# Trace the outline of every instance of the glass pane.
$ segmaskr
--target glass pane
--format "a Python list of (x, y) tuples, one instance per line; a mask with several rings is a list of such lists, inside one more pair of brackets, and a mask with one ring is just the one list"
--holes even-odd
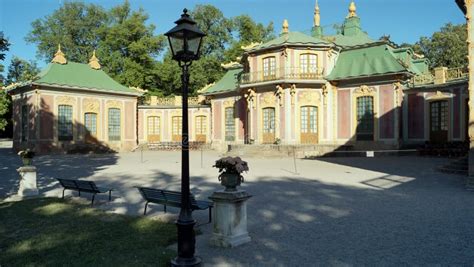
[(72, 106), (66, 105), (59, 105), (58, 108), (58, 140), (63, 141), (69, 141), (73, 139), (73, 132), (72, 111)]
[(184, 40), (180, 38), (178, 38), (170, 37), (169, 40), (171, 46), (174, 54), (182, 53), (184, 48)]
[(198, 52), (199, 47), (201, 39), (202, 38), (195, 38), (193, 39), (188, 39), (188, 50), (194, 54), (195, 56)]
[(275, 112), (274, 108), (267, 108), (263, 109), (263, 132), (266, 133), (274, 133), (275, 131)]
[(93, 135), (91, 136), (96, 136), (97, 132), (97, 114), (95, 113), (85, 113), (85, 117), (84, 121), (85, 121), (86, 134)]
[(120, 141), (121, 137), (121, 127), (120, 123), (121, 119), (120, 109), (115, 108), (111, 108), (109, 109), (108, 118), (108, 130), (109, 140), (112, 141)]
[(182, 133), (182, 117), (180, 116), (176, 116), (172, 118), (172, 131), (173, 135), (181, 135)]
[(234, 108), (232, 107), (225, 109), (225, 140), (228, 141), (234, 141), (235, 139), (235, 125), (234, 112)]
[(359, 134), (365, 135), (365, 137), (359, 136), (358, 135), (358, 139), (365, 140), (369, 139), (373, 139), (374, 122), (373, 105), (373, 97), (369, 96), (357, 97), (357, 128), (356, 132)]

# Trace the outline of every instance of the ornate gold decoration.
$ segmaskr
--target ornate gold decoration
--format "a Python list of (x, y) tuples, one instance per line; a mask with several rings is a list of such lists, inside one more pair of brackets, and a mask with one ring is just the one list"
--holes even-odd
[(356, 6), (354, 1), (351, 1), (351, 3), (349, 7), (349, 13), (347, 17), (347, 18), (356, 17), (357, 17), (356, 10)]
[(107, 107), (110, 108), (120, 108), (118, 109), (122, 108), (122, 103), (116, 100), (108, 100), (107, 103)]
[(276, 102), (276, 98), (275, 94), (271, 92), (267, 92), (262, 95), (262, 105), (267, 106), (274, 106), (275, 102)]
[(235, 102), (236, 101), (230, 100), (226, 100), (223, 102), (223, 106), (230, 107), (234, 106)]
[(93, 50), (93, 54), (89, 61), (89, 66), (93, 69), (99, 70), (101, 67), (101, 66), (97, 57), (96, 58), (95, 50)]
[(58, 49), (54, 56), (54, 57), (51, 62), (54, 63), (62, 64), (66, 64), (67, 62), (66, 57), (65, 59), (65, 55), (61, 50), (61, 46), (62, 45), (58, 44)]
[(444, 94), (444, 93), (440, 91), (436, 91), (436, 94), (427, 98), (427, 100), (433, 100), (442, 99), (451, 98), (452, 95), (450, 93)]
[(296, 93), (296, 85), (294, 84), (292, 84), (290, 88), (291, 104), (294, 105), (294, 101)]
[(253, 48), (262, 44), (262, 42), (251, 42), (249, 45), (245, 46), (241, 46), (241, 49), (244, 50), (249, 50)]
[(72, 97), (68, 96), (58, 96), (56, 99), (58, 105), (74, 105), (76, 103), (76, 99)]
[(232, 61), (228, 63), (222, 63), (221, 66), (222, 67), (225, 69), (232, 69), (242, 67), (242, 65), (238, 62)]
[(99, 113), (99, 108), (100, 106), (99, 101), (91, 98), (87, 98), (83, 100), (83, 108), (84, 112), (92, 112)]
[(393, 85), (395, 89), (396, 106), (400, 106), (401, 104), (400, 97), (403, 97), (404, 95), (402, 86), (403, 87), (401, 83), (399, 82), (395, 82), (397, 83), (393, 83)]
[(323, 85), (322, 88), (323, 104), (325, 105), (327, 104), (327, 100), (328, 90), (327, 85)]
[(284, 34), (287, 34), (289, 31), (289, 24), (287, 19), (284, 19), (282, 26), (282, 32), (280, 33)]
[(305, 91), (299, 94), (299, 103), (306, 104), (318, 104), (320, 101), (320, 94), (314, 91)]
[(247, 107), (249, 110), (252, 105), (254, 109), (256, 108), (255, 105), (253, 105), (254, 100), (256, 96), (256, 92), (250, 88), (251, 89), (248, 89), (246, 94), (244, 94), (244, 96), (247, 102)]
[(284, 95), (284, 90), (282, 86), (278, 85), (277, 84), (276, 89), (277, 89), (275, 93), (275, 95), (278, 99), (280, 107), (281, 106), (283, 106), (284, 102), (282, 99), (283, 93)]
[(314, 11), (313, 26), (315, 27), (319, 27), (320, 25), (320, 7), (319, 9), (318, 1), (316, 0), (315, 10)]
[(366, 85), (362, 85), (354, 91), (354, 94), (359, 95), (373, 95), (377, 92), (376, 91), (373, 87), (369, 87)]

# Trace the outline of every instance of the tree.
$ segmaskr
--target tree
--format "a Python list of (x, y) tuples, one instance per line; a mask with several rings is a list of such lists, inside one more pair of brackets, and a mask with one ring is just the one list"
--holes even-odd
[[(0, 76), (0, 127), (0, 131), (4, 131), (8, 123), (7, 115), (9, 111), (10, 103), (10, 99), (8, 95), (5, 90), (1, 90), (1, 88), (3, 85), (3, 80), (4, 80), (3, 76)], [(8, 41), (4, 36), (3, 32), (1, 30), (0, 32), (0, 61), (3, 61), (5, 58), (5, 53), (2, 53), (9, 50), (10, 43)], [(2, 64), (0, 64), (0, 73), (2, 73), (4, 68)]]
[(467, 29), (466, 24), (453, 25), (452, 23), (447, 23), (439, 31), (434, 33), (431, 37), (421, 37), (419, 41), (412, 46), (412, 47), (416, 53), (424, 54), (430, 61), (430, 67), (432, 68), (441, 66), (450, 68), (465, 67), (468, 65), (467, 52), (468, 54), (467, 39)]
[(242, 55), (244, 51), (240, 48), (254, 42), (266, 42), (275, 37), (273, 33), (274, 32), (273, 23), (270, 23), (266, 26), (260, 23), (256, 23), (250, 16), (246, 15), (241, 15), (236, 17), (232, 18), (232, 25), (233, 33), (236, 37), (231, 43), (230, 48), (225, 52), (226, 57), (226, 61), (234, 61), (238, 57)]
[(65, 2), (60, 8), (56, 10), (50, 15), (32, 22), (32, 29), (25, 39), (28, 43), (33, 43), (37, 45), (37, 55), (48, 63), (53, 58), (59, 43), (68, 60), (78, 62), (87, 63), (92, 49), (97, 47), (100, 40), (99, 31), (105, 24), (107, 20), (107, 14), (100, 6), (72, 1), (74, 2)]
[(8, 68), (8, 72), (6, 82), (8, 84), (27, 81), (32, 80), (40, 71), (35, 61), (28, 61), (21, 59), (17, 57), (13, 57), (10, 64)]
[(164, 48), (165, 40), (164, 36), (155, 36), (153, 32), (155, 28), (153, 25), (145, 26), (149, 16), (141, 9), (137, 11), (132, 11), (127, 0), (125, 3), (113, 8), (107, 13), (108, 24), (100, 30), (100, 41), (98, 51), (98, 56), (101, 61), (104, 68), (111, 76), (121, 83), (128, 86), (137, 86), (146, 89), (153, 89), (156, 85), (156, 77), (153, 70), (156, 66), (156, 58)]

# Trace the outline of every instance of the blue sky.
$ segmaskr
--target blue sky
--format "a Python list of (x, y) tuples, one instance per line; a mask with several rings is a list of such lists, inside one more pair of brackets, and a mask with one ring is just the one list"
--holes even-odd
[[(357, 7), (357, 14), (361, 19), (362, 27), (373, 38), (378, 38), (383, 35), (390, 35), (392, 40), (397, 43), (414, 43), (422, 36), (429, 36), (447, 22), (451, 22), (457, 24), (466, 22), (464, 17), (456, 5), (454, 0), (355, 0)], [(266, 24), (273, 20), (276, 33), (280, 32), (283, 19), (288, 19), (291, 31), (309, 32), (312, 25), (313, 12), (315, 0), (210, 0), (206, 1), (188, 0), (130, 0), (133, 9), (143, 8), (149, 15), (149, 22), (155, 25), (157, 34), (163, 33), (173, 27), (173, 23), (179, 16), (184, 7), (191, 9), (197, 4), (212, 4), (221, 9), (226, 17), (230, 17), (242, 14), (248, 14), (256, 21)], [(24, 38), (31, 29), (31, 22), (39, 18), (43, 18), (59, 7), (64, 0), (0, 0), (0, 28), (12, 44), (3, 65), (8, 66), (10, 60), (13, 55), (29, 60), (36, 60), (36, 45), (25, 43)], [(327, 27), (326, 32), (332, 32), (331, 25), (336, 23), (341, 24), (348, 12), (349, 0), (319, 0), (321, 11), (321, 25)], [(109, 8), (123, 2), (114, 0), (85, 0), (84, 2), (99, 4), (105, 8)], [(45, 65), (45, 61), (38, 61), (40, 68)]]

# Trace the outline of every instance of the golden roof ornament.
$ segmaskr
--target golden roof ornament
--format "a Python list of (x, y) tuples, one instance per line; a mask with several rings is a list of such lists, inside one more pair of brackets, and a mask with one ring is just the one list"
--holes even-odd
[(287, 34), (289, 31), (289, 24), (287, 19), (284, 19), (282, 27), (282, 34)]
[(232, 61), (228, 63), (222, 63), (221, 66), (222, 67), (225, 69), (233, 69), (242, 67), (242, 66), (239, 62), (233, 61)]
[(54, 63), (62, 64), (66, 64), (67, 62), (66, 57), (65, 59), (65, 55), (61, 50), (61, 46), (62, 45), (58, 44), (58, 49), (54, 56), (54, 57), (51, 62)]
[(253, 48), (262, 44), (262, 42), (251, 42), (249, 45), (245, 46), (241, 46), (241, 49), (245, 50), (249, 50)]
[(349, 11), (348, 18), (355, 17), (357, 17), (356, 10), (356, 6), (354, 1), (352, 0), (350, 5), (349, 7)]
[(93, 54), (89, 61), (89, 66), (93, 69), (99, 70), (101, 67), (101, 66), (97, 57), (96, 56), (95, 51), (94, 49)]
[(313, 26), (315, 27), (319, 27), (320, 25), (320, 9), (318, 3), (318, 1), (316, 0), (316, 3), (314, 13), (314, 17)]

